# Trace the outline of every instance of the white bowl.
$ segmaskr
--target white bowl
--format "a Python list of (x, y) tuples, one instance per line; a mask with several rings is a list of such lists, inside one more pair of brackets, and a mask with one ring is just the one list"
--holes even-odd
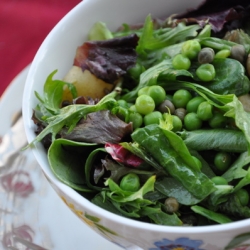
[[(76, 49), (87, 37), (88, 31), (96, 21), (104, 21), (111, 30), (115, 30), (123, 23), (128, 23), (132, 24), (144, 21), (145, 17), (150, 13), (155, 17), (165, 17), (170, 14), (183, 12), (188, 8), (197, 6), (201, 1), (199, 0), (153, 0), (84, 0), (64, 17), (52, 31), (45, 40), (38, 51), (30, 68), (25, 87), (23, 99), (23, 114), (28, 141), (31, 142), (35, 137), (34, 131), (35, 127), (31, 119), (32, 115), (32, 109), (36, 106), (37, 102), (34, 91), (42, 93), (44, 83), (48, 75), (57, 68), (59, 70), (53, 78), (61, 79), (67, 72), (71, 68)], [(250, 219), (245, 220), (224, 225), (220, 225), (197, 227), (176, 227), (155, 225), (136, 221), (118, 216), (96, 206), (69, 187), (60, 182), (53, 174), (49, 166), (46, 153), (42, 146), (39, 142), (32, 150), (46, 177), (58, 194), (75, 214), (97, 232), (109, 240), (127, 249), (204, 249), (209, 250), (224, 249), (231, 244), (232, 249), (238, 249), (237, 246), (250, 246)], [(96, 220), (91, 219), (86, 214), (96, 218)], [(241, 237), (244, 233), (246, 237)]]

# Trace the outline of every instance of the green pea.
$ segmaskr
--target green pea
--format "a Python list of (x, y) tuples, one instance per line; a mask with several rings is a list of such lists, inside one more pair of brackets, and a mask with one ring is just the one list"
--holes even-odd
[(129, 110), (133, 112), (137, 112), (136, 106), (135, 105), (131, 105), (129, 108)]
[(227, 119), (223, 114), (219, 112), (215, 112), (212, 118), (210, 119), (209, 119), (208, 123), (209, 121), (209, 126), (212, 128), (221, 128), (225, 127), (227, 120)]
[(198, 67), (196, 71), (196, 74), (201, 81), (207, 82), (212, 81), (215, 77), (216, 73), (215, 69), (213, 65), (209, 63), (205, 63), (207, 64), (203, 64)]
[(188, 113), (193, 112), (197, 112), (198, 107), (200, 103), (204, 102), (205, 100), (204, 98), (200, 96), (197, 96), (193, 98), (187, 103), (186, 108), (186, 109)]
[(201, 49), (201, 47), (200, 43), (196, 40), (189, 40), (183, 43), (185, 44), (182, 45), (181, 52), (182, 54), (190, 59), (192, 59), (196, 58)]
[(128, 109), (129, 107), (128, 103), (125, 101), (125, 100), (121, 99), (117, 101), (118, 105), (121, 107)]
[(133, 128), (134, 130), (142, 126), (143, 122), (143, 118), (142, 115), (137, 112), (130, 112), (128, 122), (132, 122), (133, 124)]
[(227, 185), (228, 183), (226, 179), (220, 176), (216, 176), (210, 179), (214, 182), (215, 185)]
[(143, 95), (147, 95), (148, 93), (149, 86), (141, 88), (138, 92), (138, 96)]
[(176, 132), (181, 130), (183, 125), (181, 120), (178, 116), (174, 115), (172, 115), (173, 119), (173, 131)]
[(202, 163), (197, 157), (193, 156), (192, 157), (194, 160), (199, 169), (203, 168), (202, 167)]
[(144, 121), (144, 125), (146, 126), (152, 124), (159, 124), (159, 122), (162, 117), (162, 113), (158, 111), (154, 111), (150, 113), (145, 115), (143, 121)]
[(141, 73), (143, 73), (145, 70), (144, 66), (140, 65), (142, 64), (136, 63), (136, 65), (128, 70), (128, 72), (132, 78), (137, 79), (140, 77)]
[(124, 190), (125, 191), (135, 192), (139, 190), (140, 188), (140, 180), (138, 176), (134, 173), (130, 173), (126, 175), (122, 178), (122, 179), (120, 183), (120, 188)]
[(216, 168), (221, 171), (225, 172), (229, 167), (231, 165), (232, 161), (231, 155), (227, 152), (219, 152), (215, 155), (214, 159), (214, 163)]
[(198, 117), (196, 113), (191, 112), (191, 113), (186, 114), (184, 118), (184, 125), (186, 129), (191, 131), (194, 130), (200, 129), (202, 125), (202, 120)]
[(239, 199), (242, 206), (247, 206), (249, 202), (249, 194), (245, 189), (241, 189), (237, 191), (236, 190), (235, 194), (238, 198)]
[(190, 92), (184, 89), (179, 89), (181, 90), (178, 90), (174, 93), (173, 98), (173, 103), (176, 109), (177, 108), (185, 108), (187, 104), (192, 98), (192, 96)]
[(162, 89), (162, 87), (158, 85), (153, 85), (155, 86), (150, 86), (148, 89), (147, 94), (151, 97), (152, 97), (154, 101), (156, 106), (163, 102), (166, 98), (166, 93), (164, 89), (163, 87)]
[(209, 103), (206, 101), (201, 103), (200, 103), (197, 110), (197, 115), (201, 120), (206, 121), (210, 119), (211, 117), (212, 119), (213, 113), (213, 106)]
[(181, 70), (181, 69), (188, 70), (190, 68), (191, 64), (191, 62), (189, 58), (182, 54), (177, 54), (172, 60), (172, 64), (174, 68), (174, 69)]
[(143, 115), (149, 114), (149, 113), (153, 112), (155, 108), (155, 104), (153, 98), (149, 96), (144, 94), (139, 96), (138, 96), (136, 100), (135, 105), (137, 112), (138, 112)]
[(128, 109), (121, 107), (119, 107), (117, 114), (116, 112), (117, 117), (118, 117), (122, 120), (126, 122), (128, 122), (126, 120), (129, 114), (128, 113)]
[(215, 58), (223, 58), (221, 59), (228, 58), (229, 57), (231, 53), (230, 54), (230, 50), (225, 49), (223, 50), (218, 51), (215, 55)]

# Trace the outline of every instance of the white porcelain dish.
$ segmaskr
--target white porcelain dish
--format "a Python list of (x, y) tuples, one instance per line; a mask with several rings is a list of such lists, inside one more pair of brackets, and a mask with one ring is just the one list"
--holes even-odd
[[(123, 23), (135, 23), (142, 22), (149, 13), (156, 17), (166, 16), (173, 13), (185, 11), (188, 8), (195, 7), (202, 1), (198, 0), (191, 0), (187, 1), (179, 0), (131, 0), (126, 1), (120, 0), (84, 0), (65, 17), (59, 23), (52, 31), (41, 46), (31, 66), (26, 83), (25, 88), (23, 102), (23, 111), (25, 122), (25, 127), (28, 140), (30, 142), (35, 138), (34, 129), (34, 125), (30, 118), (32, 115), (32, 108), (36, 106), (37, 101), (34, 94), (34, 91), (42, 92), (43, 85), (47, 76), (56, 69), (59, 69), (55, 77), (59, 79), (65, 75), (72, 65), (76, 49), (86, 38), (89, 30), (96, 21), (102, 21), (106, 23), (111, 30), (115, 30)], [(208, 226), (200, 227), (174, 227), (153, 225), (132, 220), (118, 216), (102, 209), (94, 205), (70, 188), (58, 181), (52, 173), (49, 166), (45, 152), (41, 144), (37, 144), (33, 149), (34, 154), (45, 175), (58, 194), (78, 217), (103, 236), (111, 241), (116, 243), (126, 249), (149, 249), (153, 250), (162, 249), (202, 249), (211, 250), (232, 249), (239, 249), (244, 246), (244, 249), (250, 249), (250, 219), (225, 225)], [(96, 216), (96, 220), (89, 220), (86, 215)]]

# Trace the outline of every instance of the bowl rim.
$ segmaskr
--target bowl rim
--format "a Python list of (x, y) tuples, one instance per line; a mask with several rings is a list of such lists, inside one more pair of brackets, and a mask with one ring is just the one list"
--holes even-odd
[[(43, 161), (42, 161), (38, 151), (41, 150), (41, 145), (36, 145), (30, 149), (34, 155), (47, 179), (50, 181), (53, 187), (54, 185), (60, 190), (62, 189), (64, 193), (81, 206), (85, 207), (86, 206), (96, 214), (97, 214), (116, 224), (121, 224), (125, 226), (140, 229), (157, 232), (167, 232), (190, 235), (190, 234), (194, 234), (198, 235), (213, 232), (211, 233), (234, 231), (247, 227), (250, 228), (250, 219), (245, 219), (238, 221), (232, 222), (225, 224), (214, 225), (198, 226), (191, 227), (158, 225), (145, 222), (138, 221), (115, 214), (96, 205), (92, 203), (87, 199), (65, 184), (60, 181), (51, 173), (43, 166)], [(27, 98), (27, 93), (29, 93), (31, 87), (29, 83), (33, 76), (33, 70), (36, 69), (40, 57), (49, 42), (51, 38), (54, 34), (60, 27), (62, 23), (67, 21), (70, 17), (79, 11), (79, 9), (84, 8), (86, 4), (94, 4), (99, 0), (84, 0), (78, 4), (58, 22), (45, 39), (39, 48), (32, 62), (26, 79), (23, 96), (22, 109), (24, 120), (28, 121), (30, 113), (27, 108), (26, 108), (29, 102), (29, 98)], [(25, 131), (29, 144), (34, 138), (34, 132), (30, 130), (33, 126), (30, 121), (24, 123)]]

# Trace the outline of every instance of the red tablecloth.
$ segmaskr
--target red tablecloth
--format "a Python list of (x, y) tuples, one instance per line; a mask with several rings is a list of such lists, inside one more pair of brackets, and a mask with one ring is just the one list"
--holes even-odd
[(62, 17), (82, 0), (1, 0), (0, 3), (0, 96), (14, 77), (25, 67), (31, 62), (41, 43), (50, 31)]

